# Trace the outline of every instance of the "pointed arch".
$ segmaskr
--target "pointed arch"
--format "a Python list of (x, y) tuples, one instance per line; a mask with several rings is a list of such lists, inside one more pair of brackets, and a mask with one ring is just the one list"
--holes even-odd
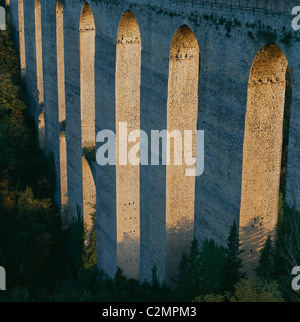
[(61, 2), (59, 0), (56, 7), (56, 35), (57, 57), (57, 73), (58, 95), (58, 105), (59, 123), (63, 123), (66, 119), (65, 104), (65, 78), (64, 55), (64, 42), (63, 11), (63, 7)]
[(67, 228), (69, 224), (68, 209), (68, 195), (67, 162), (67, 148), (65, 134), (64, 132), (60, 134), (59, 142), (60, 164), (60, 180), (61, 202), (61, 208), (62, 226), (63, 228)]
[(288, 62), (282, 50), (273, 42), (262, 47), (254, 59), (249, 78), (244, 144), (241, 200), (240, 221), (240, 238), (244, 251), (243, 255), (245, 272), (252, 274), (258, 260), (260, 251), (269, 235), (275, 238), (278, 215), (279, 193), (283, 136), (283, 127), (286, 85), (286, 77)]
[(26, 77), (26, 62), (25, 43), (25, 32), (24, 27), (24, 7), (23, 0), (18, 0), (18, 11), (19, 31), (19, 39), (20, 61), (21, 73), (21, 77), (24, 78)]
[[(192, 144), (193, 158), (196, 154), (196, 137), (198, 110), (199, 59), (199, 48), (197, 40), (193, 32), (188, 26), (184, 25), (178, 29), (173, 38), (170, 50), (168, 90), (167, 117), (167, 129), (169, 133), (175, 130), (182, 134), (182, 146), (184, 146), (184, 130), (193, 130), (193, 139)], [(190, 177), (186, 176), (186, 169), (191, 168), (184, 165), (177, 165), (171, 164), (174, 159), (174, 145), (172, 140), (169, 145), (171, 165), (167, 165), (166, 176), (166, 274), (167, 280), (176, 275), (178, 266), (183, 252), (188, 253), (191, 242), (194, 236), (194, 214), (195, 192), (195, 177)]]
[(80, 28), (79, 32), (80, 36), (80, 82), (81, 104), (81, 126), (82, 144), (82, 148), (87, 147), (95, 147), (95, 74), (94, 70), (95, 60), (95, 26), (93, 14), (91, 8), (87, 2), (83, 6), (80, 18)]
[(36, 0), (35, 5), (35, 34), (36, 56), (36, 67), (37, 81), (38, 99), (38, 103), (41, 104), (44, 102), (44, 98), (43, 79), (43, 67), (42, 46), (42, 30), (41, 9), (41, 4), (40, 0)]
[[(122, 144), (122, 139), (119, 135), (119, 126), (120, 122), (126, 122), (128, 133), (136, 130), (140, 130), (140, 96), (141, 74), (141, 39), (139, 27), (136, 19), (131, 11), (126, 11), (123, 15), (120, 21), (118, 30), (116, 52), (116, 113), (117, 151), (121, 151), (127, 154), (132, 147), (137, 144), (130, 143), (127, 145)], [(121, 165), (118, 152), (116, 172), (117, 192), (117, 264), (124, 272), (129, 277), (139, 279), (140, 265), (140, 178), (140, 170), (139, 165)]]

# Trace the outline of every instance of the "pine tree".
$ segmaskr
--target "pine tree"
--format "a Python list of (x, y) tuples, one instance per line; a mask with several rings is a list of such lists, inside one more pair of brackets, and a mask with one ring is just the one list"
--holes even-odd
[(114, 282), (115, 298), (119, 301), (124, 301), (128, 300), (128, 294), (127, 289), (128, 283), (127, 279), (124, 275), (122, 270), (118, 267), (114, 277)]
[(200, 253), (198, 243), (195, 237), (191, 243), (190, 252), (188, 256), (185, 252), (183, 255), (178, 269), (179, 273), (176, 283), (177, 288), (180, 301), (181, 300), (185, 300), (189, 301), (196, 297), (200, 292), (200, 284), (201, 280), (200, 275)]
[(224, 278), (224, 268), (226, 261), (226, 253), (224, 247), (216, 244), (214, 240), (210, 240), (206, 239), (204, 243), (200, 254), (201, 258), (201, 266), (200, 270), (201, 278), (201, 295), (223, 294), (223, 285), (222, 285)]
[(199, 246), (198, 242), (196, 238), (194, 238), (192, 242), (190, 252), (189, 259), (191, 286), (191, 291), (193, 295), (193, 297), (197, 296), (200, 292), (200, 288), (201, 278), (200, 271), (201, 263)]
[(192, 283), (192, 281), (190, 272), (190, 270), (191, 272), (189, 259), (186, 253), (183, 253), (178, 270), (179, 270), (179, 272), (178, 277), (176, 281), (177, 290), (177, 294), (180, 301), (188, 301), (192, 300), (193, 297), (191, 293)]
[(151, 271), (152, 271), (152, 287), (153, 291), (159, 291), (160, 287), (160, 284), (158, 275), (157, 270), (157, 266), (154, 264)]
[(272, 279), (274, 275), (274, 249), (272, 243), (271, 236), (268, 236), (265, 246), (261, 251), (261, 253), (258, 266), (255, 271), (258, 277), (268, 280)]
[(239, 240), (238, 231), (238, 226), (235, 220), (232, 225), (229, 236), (227, 240), (226, 259), (226, 263), (224, 269), (224, 278), (223, 283), (224, 287), (224, 291), (234, 291), (234, 285), (242, 278), (244, 278), (244, 273), (240, 272), (243, 266), (240, 256), (243, 251), (240, 248), (241, 245)]

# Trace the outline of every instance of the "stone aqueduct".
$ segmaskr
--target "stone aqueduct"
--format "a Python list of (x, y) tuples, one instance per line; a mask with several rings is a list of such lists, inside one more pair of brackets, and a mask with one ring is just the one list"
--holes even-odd
[[(97, 228), (97, 258), (99, 268), (113, 275), (117, 266), (121, 267), (127, 276), (142, 280), (151, 278), (151, 268), (156, 265), (161, 280), (168, 280), (174, 275), (183, 251), (187, 251), (194, 235), (201, 243), (208, 237), (224, 245), (233, 221), (239, 221), (240, 236), (244, 250), (244, 263), (248, 272), (253, 268), (260, 249), (269, 234), (274, 234), (277, 225), (284, 110), (285, 106), (291, 106), (286, 197), (288, 204), (300, 208), (300, 91), (299, 33), (291, 28), (292, 8), (297, 5), (296, 1), (278, 0), (99, 0), (11, 0), (11, 20), (19, 46), (22, 75), (26, 80), (30, 112), (36, 122), (40, 146), (48, 156), (54, 155), (57, 181), (56, 202), (60, 205), (64, 226), (80, 211), (87, 225), (91, 226), (90, 214), (96, 204)], [(107, 129), (116, 133), (117, 149), (122, 146), (123, 138), (118, 136), (118, 122), (127, 122), (130, 130), (143, 130), (149, 134), (153, 130), (205, 130), (205, 171), (201, 177), (185, 177), (185, 166), (121, 166), (99, 166), (91, 156), (99, 146), (94, 137), (99, 130)], [(292, 87), (292, 94), (287, 105), (286, 86)], [(290, 76), (287, 82), (287, 68)]]

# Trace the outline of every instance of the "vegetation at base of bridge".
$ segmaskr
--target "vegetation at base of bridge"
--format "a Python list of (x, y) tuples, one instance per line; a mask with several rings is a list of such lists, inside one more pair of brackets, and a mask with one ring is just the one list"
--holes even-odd
[(12, 290), (29, 284), (34, 293), (39, 289), (49, 288), (61, 275), (60, 271), (64, 256), (63, 245), (64, 237), (60, 227), (60, 216), (52, 204), (54, 193), (51, 176), (53, 169), (50, 165), (51, 153), (47, 159), (37, 147), (34, 124), (28, 113), (26, 101), (25, 86), (21, 81), (18, 59), (11, 36), (11, 30), (10, 25), (7, 31), (0, 32), (0, 220), (1, 224), (0, 243), (0, 262), (7, 271), (7, 285)]
[(259, 265), (256, 271), (257, 277), (252, 279), (246, 279), (242, 273), (241, 254), (236, 222), (232, 227), (225, 247), (217, 244), (212, 240), (206, 240), (200, 251), (197, 241), (193, 241), (189, 254), (183, 254), (175, 284), (175, 289), (169, 289), (163, 281), (159, 281), (156, 267), (152, 267), (152, 281), (143, 283), (133, 280), (127, 279), (119, 268), (113, 278), (109, 278), (105, 273), (97, 271), (96, 234), (95, 224), (90, 239), (89, 245), (84, 247), (84, 231), (79, 210), (77, 220), (74, 220), (66, 230), (61, 230), (61, 220), (57, 210), (52, 204), (55, 179), (51, 178), (52, 169), (48, 160), (36, 146), (35, 127), (28, 114), (24, 84), (20, 80), (19, 64), (12, 40), (10, 28), (0, 33), (0, 220), (1, 224), (0, 243), (0, 263), (7, 271), (7, 291), (0, 293), (0, 301), (64, 301), (190, 301), (211, 302), (232, 301), (236, 302), (271, 301), (299, 301), (298, 293), (291, 289), (291, 263), (300, 263), (299, 235), (300, 227), (300, 215), (286, 206), (282, 207), (282, 220), (277, 239), (277, 246), (274, 250), (269, 238), (261, 254)]

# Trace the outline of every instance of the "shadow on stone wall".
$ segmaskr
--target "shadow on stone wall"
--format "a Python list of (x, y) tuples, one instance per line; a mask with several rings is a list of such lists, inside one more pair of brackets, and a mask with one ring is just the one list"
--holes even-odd
[(123, 271), (125, 276), (129, 278), (133, 278), (134, 279), (139, 280), (140, 270), (140, 240), (133, 235), (131, 236), (127, 233), (123, 240), (117, 244), (117, 266)]
[[(174, 285), (173, 281), (177, 276), (179, 271), (178, 270), (183, 253), (189, 254), (192, 241), (194, 237), (194, 222), (183, 217), (178, 220), (176, 226), (169, 227), (166, 231), (166, 250), (163, 245), (153, 251), (151, 258), (155, 259), (160, 257), (166, 263), (164, 268), (166, 277), (166, 281), (169, 286)], [(117, 251), (118, 255), (117, 262), (118, 267), (123, 271), (125, 276), (129, 278), (133, 278), (139, 280), (139, 268), (137, 272), (137, 267), (140, 267), (139, 263), (140, 247), (140, 239), (133, 236), (130, 232), (126, 232), (122, 241), (117, 244)], [(158, 264), (153, 261), (152, 266), (148, 268), (150, 270)], [(136, 253), (136, 256), (132, 255)], [(162, 279), (160, 282), (164, 282)]]
[(178, 270), (179, 266), (183, 253), (189, 254), (192, 241), (194, 237), (194, 221), (191, 220), (183, 215), (176, 221), (176, 225), (172, 224), (172, 226), (167, 226), (166, 235), (166, 281), (171, 287), (175, 284), (171, 281), (176, 278), (178, 274)]
[(249, 277), (255, 276), (255, 270), (258, 265), (260, 254), (261, 249), (264, 247), (267, 240), (270, 235), (274, 238), (276, 237), (276, 228), (272, 231), (269, 226), (264, 217), (260, 216), (256, 216), (246, 227), (241, 227), (240, 234), (240, 238), (243, 242), (240, 248), (245, 251), (241, 254), (241, 258), (243, 262), (243, 269)]

